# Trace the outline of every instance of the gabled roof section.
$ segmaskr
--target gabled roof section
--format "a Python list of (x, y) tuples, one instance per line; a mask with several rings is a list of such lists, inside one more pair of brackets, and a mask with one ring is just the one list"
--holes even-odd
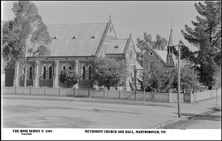
[(164, 63), (167, 63), (167, 51), (163, 50), (153, 50), (158, 54), (156, 55), (164, 61)]
[(139, 70), (143, 70), (143, 68), (136, 60), (136, 69)]
[(14, 69), (15, 67), (16, 61), (17, 60), (13, 59), (9, 62), (8, 62), (4, 69), (6, 70), (9, 69)]
[(95, 54), (97, 57), (101, 49), (106, 36), (110, 28), (112, 27), (112, 29), (114, 33), (116, 38), (117, 38), (117, 36), (115, 30), (111, 21), (111, 19), (110, 19), (106, 26), (105, 30), (101, 39), (98, 47)]
[[(162, 63), (163, 61), (166, 66), (167, 62), (167, 51), (165, 50), (156, 50), (152, 49), (153, 51), (158, 57), (159, 58), (162, 60)], [(178, 61), (175, 55), (173, 54), (172, 53), (172, 57), (175, 67)]]
[(130, 36), (127, 41), (126, 48), (124, 49), (124, 53), (125, 55), (129, 46), (130, 42), (132, 42), (133, 48), (136, 53), (136, 51), (135, 46), (133, 41), (131, 37), (131, 33)]
[[(98, 48), (107, 26), (107, 23), (83, 23), (81, 24), (55, 24), (47, 25), (48, 29), (47, 27), (49, 33), (52, 38), (55, 37), (58, 39), (52, 40), (52, 43), (48, 46), (51, 52), (50, 56), (93, 56), (96, 54), (97, 48)], [(71, 39), (75, 36), (75, 40)], [(90, 37), (95, 37), (93, 38)]]
[(106, 48), (105, 53), (108, 54), (123, 54), (124, 52), (124, 48), (125, 50), (126, 44), (128, 39), (117, 39), (115, 40), (111, 40), (111, 41), (108, 47)]

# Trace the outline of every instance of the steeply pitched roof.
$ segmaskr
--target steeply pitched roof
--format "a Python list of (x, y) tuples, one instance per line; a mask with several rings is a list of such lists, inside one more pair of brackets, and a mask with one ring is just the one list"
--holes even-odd
[(105, 28), (106, 30), (107, 23), (86, 23), (82, 24), (57, 24), (47, 25), (49, 34), (53, 38), (57, 38), (52, 40), (52, 43), (48, 46), (51, 52), (50, 56), (90, 56), (95, 55), (97, 49), (104, 34)]
[(158, 57), (164, 61), (165, 64), (167, 62), (166, 58), (167, 60), (167, 51), (165, 50), (154, 50), (157, 54)]
[(105, 53), (108, 54), (123, 54), (124, 52), (124, 48), (125, 50), (126, 44), (128, 39), (117, 39), (115, 40), (111, 40), (110, 44), (108, 46), (105, 50)]
[(14, 69), (15, 67), (16, 62), (15, 59), (12, 59), (11, 61), (6, 64), (4, 64), (5, 66), (4, 70), (5, 69), (6, 70), (10, 69)]
[(173, 29), (171, 29), (168, 43), (168, 46), (173, 46), (173, 36), (172, 35)]
[[(155, 50), (153, 49), (154, 52), (158, 57), (159, 58), (166, 64), (167, 62), (167, 51), (165, 50)], [(172, 56), (175, 66), (176, 65), (178, 60), (177, 60), (175, 55), (173, 53)]]
[(142, 66), (136, 61), (136, 69), (139, 70), (143, 70)]

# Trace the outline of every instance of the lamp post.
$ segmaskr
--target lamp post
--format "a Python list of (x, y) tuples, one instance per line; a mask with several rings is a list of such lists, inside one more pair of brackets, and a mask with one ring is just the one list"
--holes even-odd
[(178, 90), (177, 97), (178, 111), (178, 117), (182, 116), (181, 115), (180, 110), (180, 96), (179, 98), (180, 94), (180, 48), (183, 44), (184, 43), (180, 40), (179, 44), (178, 45)]
[(134, 73), (134, 77), (135, 89), (135, 101), (136, 99), (136, 93), (137, 89), (136, 91), (137, 87), (136, 80), (136, 76), (137, 70), (136, 69), (136, 65), (133, 66)]
[(143, 60), (142, 64), (143, 62), (143, 76), (144, 74), (143, 79), (143, 105), (145, 102), (145, 66), (144, 68), (145, 64), (144, 66), (145, 62), (145, 58), (144, 60), (145, 56), (145, 52), (147, 51), (143, 50), (142, 53), (143, 57), (142, 62)]

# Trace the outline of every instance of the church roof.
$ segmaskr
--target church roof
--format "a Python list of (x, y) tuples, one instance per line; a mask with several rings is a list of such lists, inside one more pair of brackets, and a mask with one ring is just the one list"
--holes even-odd
[(136, 60), (136, 69), (139, 70), (143, 70), (143, 68)]
[(155, 53), (156, 52), (158, 57), (164, 61), (165, 64), (167, 61), (167, 51), (165, 50), (158, 50), (154, 49)]
[(47, 25), (47, 28), (50, 35), (53, 39), (52, 38), (52, 43), (48, 46), (51, 52), (50, 56), (90, 56), (95, 55), (96, 52), (104, 35), (108, 23), (85, 23), (81, 24), (55, 24)]
[[(159, 50), (153, 49), (153, 50), (156, 54), (158, 57), (159, 58), (166, 64), (167, 62), (167, 51), (165, 50)], [(172, 57), (175, 65), (179, 62), (178, 61), (175, 55), (173, 54), (172, 53)]]
[(124, 52), (125, 46), (126, 48), (127, 40), (129, 39), (117, 39), (115, 40), (111, 40), (111, 41), (109, 45), (105, 50), (105, 53), (108, 54), (123, 54)]

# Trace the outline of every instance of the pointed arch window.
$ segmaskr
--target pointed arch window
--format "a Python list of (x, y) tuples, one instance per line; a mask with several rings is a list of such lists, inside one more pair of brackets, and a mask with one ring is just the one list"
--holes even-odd
[(152, 72), (154, 69), (154, 62), (150, 62), (150, 71)]
[(50, 64), (49, 69), (49, 79), (52, 79), (52, 72), (53, 74), (52, 70), (52, 66)]
[(172, 58), (169, 58), (169, 64), (172, 64)]
[(146, 71), (149, 72), (149, 64), (147, 64), (146, 67)]
[(46, 79), (46, 72), (47, 74), (46, 70), (46, 66), (43, 66), (43, 79)]
[(92, 79), (92, 66), (89, 66), (88, 70), (89, 72), (88, 71), (89, 79)]
[(68, 68), (71, 70), (72, 70), (72, 66), (70, 64)]
[(29, 68), (29, 79), (33, 79), (33, 67), (31, 65)]
[(82, 68), (83, 73), (82, 71), (82, 79), (85, 79), (86, 73), (86, 67), (84, 65)]
[(132, 62), (133, 59), (133, 53), (131, 48), (130, 51), (129, 57)]
[(61, 68), (64, 70), (66, 70), (66, 66), (65, 65)]

